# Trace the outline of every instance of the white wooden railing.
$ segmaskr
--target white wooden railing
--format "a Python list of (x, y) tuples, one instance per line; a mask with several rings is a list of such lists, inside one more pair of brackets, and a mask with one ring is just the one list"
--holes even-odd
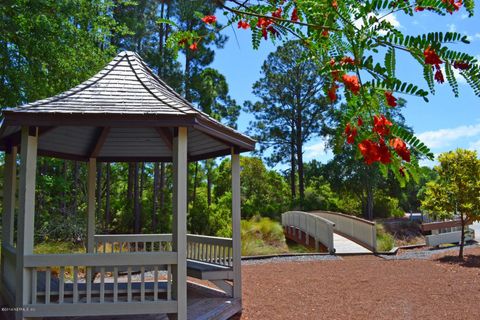
[(364, 246), (370, 250), (376, 253), (376, 227), (375, 222), (363, 219), (350, 215), (335, 212), (325, 211), (311, 211), (311, 213), (331, 221), (335, 224), (334, 228), (335, 232), (348, 238)]
[[(295, 229), (300, 230), (314, 238), (317, 251), (318, 249), (318, 242), (320, 242), (327, 247), (328, 252), (334, 253), (333, 229), (335, 225), (333, 222), (313, 214), (299, 211), (290, 211), (282, 214), (282, 226), (287, 227), (287, 232), (296, 232), (289, 228), (294, 227)], [(309, 239), (307, 236), (306, 240), (306, 244), (308, 244)]]
[[(31, 291), (30, 304), (35, 311), (34, 316), (47, 316), (51, 314), (60, 315), (64, 312), (71, 315), (76, 314), (111, 314), (109, 308), (115, 308), (112, 304), (120, 303), (135, 304), (148, 308), (155, 304), (158, 310), (169, 313), (175, 313), (177, 305), (171, 294), (171, 266), (177, 264), (177, 252), (123, 252), (113, 255), (106, 255), (101, 253), (73, 254), (53, 254), (31, 255), (25, 256), (25, 267), (29, 272), (31, 283)], [(71, 305), (85, 305), (89, 305), (89, 310), (72, 311)], [(152, 270), (152, 285), (147, 286), (145, 269)], [(139, 281), (134, 279), (133, 270), (140, 270)], [(93, 279), (95, 272), (99, 273), (97, 279)], [(120, 267), (124, 267), (125, 273), (121, 274)], [(106, 309), (105, 304), (111, 306)]]
[[(158, 252), (171, 251), (172, 247), (171, 243), (172, 239), (172, 234), (150, 234), (140, 235), (118, 234), (116, 235), (95, 235), (95, 244), (98, 253), (144, 252)], [(201, 261), (224, 266), (232, 267), (233, 261), (233, 253), (232, 249), (233, 245), (232, 239), (228, 238), (214, 237), (199, 235), (187, 234), (187, 259)]]

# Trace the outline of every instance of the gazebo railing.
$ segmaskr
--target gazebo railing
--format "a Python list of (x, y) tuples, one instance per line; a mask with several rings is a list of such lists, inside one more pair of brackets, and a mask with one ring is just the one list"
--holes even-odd
[[(143, 235), (127, 234), (117, 234), (115, 235), (95, 235), (95, 247), (98, 253), (105, 253), (109, 254), (113, 253), (132, 252), (158, 252), (171, 251), (172, 247), (171, 243), (172, 239), (172, 234), (147, 234)], [(227, 238), (188, 234), (187, 237), (187, 259), (205, 262), (223, 266), (232, 267), (233, 263), (233, 244), (232, 239)]]
[[(104, 309), (106, 315), (112, 312), (102, 305), (121, 304), (134, 304), (147, 305), (156, 304), (159, 311), (176, 313), (177, 301), (172, 300), (171, 279), (171, 266), (177, 264), (177, 252), (124, 252), (113, 255), (108, 255), (96, 253), (86, 254), (53, 254), (31, 255), (25, 256), (25, 266), (30, 273), (31, 285), (30, 305), (36, 310), (35, 315), (38, 316), (61, 313), (63, 307), (68, 314), (71, 305), (89, 305), (93, 310), (79, 310), (80, 314), (102, 314)], [(138, 275), (134, 274), (134, 270), (143, 271)], [(160, 309), (157, 304), (162, 304), (164, 308)], [(145, 270), (151, 270), (148, 274)], [(96, 279), (92, 278), (97, 274)]]

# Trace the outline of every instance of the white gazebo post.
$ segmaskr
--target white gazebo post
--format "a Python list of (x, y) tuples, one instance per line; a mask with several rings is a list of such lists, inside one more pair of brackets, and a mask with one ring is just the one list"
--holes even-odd
[(94, 253), (94, 249), (95, 245), (94, 243), (95, 227), (95, 204), (96, 170), (96, 158), (89, 158), (89, 161), (87, 165), (87, 212), (87, 253)]
[(241, 286), (242, 286), (241, 279), (241, 209), (240, 186), (240, 154), (232, 147), (231, 162), (232, 190), (232, 231), (233, 253), (233, 297), (241, 299), (242, 295)]
[[(3, 197), (3, 206), (2, 229), (2, 244), (13, 246), (14, 234), (14, 217), (16, 202), (16, 165), (17, 145), (7, 149), (5, 155)], [(1, 267), (2, 283), (5, 276), (12, 276), (5, 274), (5, 259), (3, 256), (4, 249), (2, 252)]]
[(172, 237), (172, 250), (177, 253), (177, 264), (172, 267), (173, 280), (172, 295), (177, 301), (177, 320), (183, 320), (187, 319), (187, 271), (186, 267), (187, 253), (186, 221), (187, 207), (187, 127), (179, 127), (175, 132), (173, 139), (173, 179), (174, 183), (173, 198), (173, 214)]
[[(37, 153), (38, 129), (35, 127), (30, 127), (24, 126), (21, 131), (21, 156), (20, 173), (19, 196), (19, 206), (17, 232), (16, 261), (16, 286), (15, 301), (16, 307), (21, 308), (29, 303), (31, 295), (31, 275), (30, 270), (24, 267), (25, 256), (33, 254), (34, 236), (35, 189)], [(23, 319), (23, 312), (16, 312), (16, 319)]]

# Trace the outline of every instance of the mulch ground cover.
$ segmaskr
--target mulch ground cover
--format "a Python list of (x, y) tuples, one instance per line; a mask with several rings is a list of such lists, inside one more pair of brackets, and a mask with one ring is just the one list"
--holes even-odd
[(243, 265), (243, 313), (237, 319), (408, 319), (480, 319), (480, 248), (467, 248), (465, 262), (460, 262), (456, 257), (457, 251), (439, 254), (428, 260), (385, 260), (379, 257), (367, 256), (355, 256), (332, 261), (289, 262), (252, 265)]

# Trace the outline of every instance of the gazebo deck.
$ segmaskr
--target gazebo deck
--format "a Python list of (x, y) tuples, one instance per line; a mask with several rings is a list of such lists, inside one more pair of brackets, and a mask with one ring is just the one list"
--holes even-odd
[[(192, 319), (205, 320), (210, 319), (225, 320), (230, 318), (241, 311), (241, 301), (237, 298), (231, 298), (223, 292), (219, 290), (205, 286), (201, 284), (189, 281), (187, 285), (187, 311), (188, 319)], [(134, 318), (140, 320), (169, 320), (167, 314), (160, 314), (130, 315), (99, 316), (53, 317), (45, 317), (44, 320), (91, 320), (95, 319), (104, 320), (127, 320)], [(10, 320), (14, 318), (13, 312), (1, 312), (0, 319)]]

